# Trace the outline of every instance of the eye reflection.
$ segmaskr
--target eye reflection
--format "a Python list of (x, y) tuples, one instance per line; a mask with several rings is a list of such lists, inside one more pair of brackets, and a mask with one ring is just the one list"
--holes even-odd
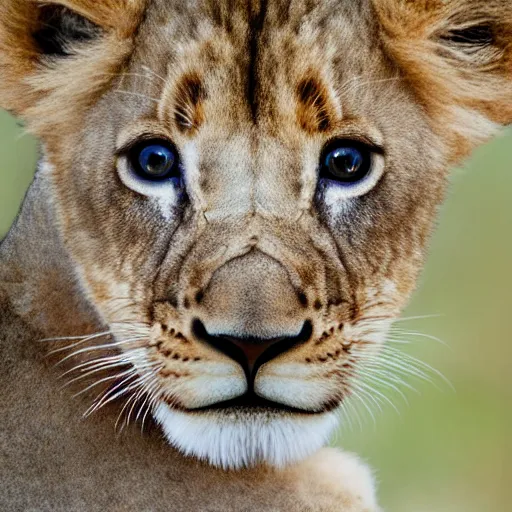
[(324, 154), (319, 177), (349, 184), (358, 182), (364, 179), (370, 172), (372, 167), (373, 153), (372, 149), (362, 144), (349, 141), (339, 141), (330, 145), (328, 149)]
[(130, 160), (135, 174), (141, 179), (149, 181), (164, 181), (173, 178), (179, 178), (180, 173), (178, 156), (171, 144), (164, 141), (150, 141), (136, 145), (130, 152)]

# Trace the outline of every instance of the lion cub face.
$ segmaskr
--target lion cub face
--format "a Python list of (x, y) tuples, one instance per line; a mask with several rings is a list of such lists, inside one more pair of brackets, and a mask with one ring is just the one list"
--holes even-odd
[[(336, 410), (352, 392), (367, 393), (358, 383), (358, 373), (370, 371), (386, 333), (413, 289), (437, 207), (442, 199), (447, 167), (512, 119), (509, 41), (503, 37), (512, 20), (507, 2), (408, 3), (400, 0), (298, 2), (173, 2), (158, 0), (149, 3), (114, 0), (101, 4), (77, 0), (29, 8), (30, 2), (9, 2), (1, 8), (0, 65), (7, 74), (2, 87), (6, 107), (24, 116), (45, 145), (45, 169), (54, 188), (62, 235), (90, 300), (115, 335), (114, 347), (133, 371), (101, 403), (119, 394), (143, 399), (171, 442), (187, 453), (228, 468), (264, 462), (280, 465), (305, 457), (323, 445), (336, 424)], [(16, 36), (20, 52), (14, 56), (4, 48)], [(472, 6), (477, 5), (483, 10), (474, 20)], [(501, 7), (499, 24), (493, 14)]]

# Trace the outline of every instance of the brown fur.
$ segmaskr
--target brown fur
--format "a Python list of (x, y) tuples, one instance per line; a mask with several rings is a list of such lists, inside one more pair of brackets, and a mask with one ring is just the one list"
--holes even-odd
[[(3, 444), (1, 508), (51, 510), (259, 510), (368, 512), (377, 510), (369, 472), (348, 455), (325, 453), (283, 470), (268, 469), (264, 464), (291, 461), (279, 453), (289, 441), (305, 457), (313, 451), (300, 436), (341, 406), (351, 393), (360, 392), (358, 372), (376, 359), (389, 327), (409, 299), (421, 267), (437, 209), (443, 198), (448, 168), (512, 120), (512, 13), (507, 0), (408, 1), (404, 0), (320, 1), (178, 1), (164, 0), (54, 1), (98, 25), (100, 35), (89, 41), (75, 41), (64, 56), (43, 56), (32, 35), (40, 26), (40, 0), (5, 0), (0, 7), (0, 103), (22, 118), (43, 143), (42, 167), (25, 203), (22, 216), (0, 248), (0, 315), (3, 396), (0, 406), (9, 440)], [(120, 413), (132, 417), (140, 400), (140, 418), (166, 404), (189, 423), (203, 425), (204, 438), (242, 423), (241, 434), (292, 421), (295, 434), (257, 446), (262, 455), (243, 464), (236, 440), (226, 445), (228, 453), (208, 459), (219, 466), (259, 466), (234, 474), (199, 465), (164, 445), (154, 424), (150, 436), (140, 439), (132, 430), (116, 441), (112, 427)], [(248, 385), (242, 367), (198, 335), (197, 318), (209, 333), (234, 338), (274, 339), (293, 336), (309, 323), (312, 335), (258, 368), (253, 388), (260, 397), (288, 406), (291, 410), (252, 407), (208, 408), (238, 386)], [(374, 167), (382, 172), (369, 189), (348, 198), (330, 186), (318, 186), (317, 166), (324, 147), (334, 139), (350, 139), (375, 146)], [(157, 196), (138, 185), (126, 172), (126, 150), (140, 138), (170, 139), (181, 155), (186, 194)], [(126, 357), (122, 370), (152, 385), (125, 395), (129, 402), (106, 403), (121, 370), (100, 365)], [(74, 403), (68, 391), (58, 390), (57, 373), (46, 361), (55, 361), (81, 394)], [(92, 403), (100, 411), (85, 423), (77, 418)], [(80, 337), (39, 344), (38, 337)], [(172, 441), (188, 451), (182, 438)]]

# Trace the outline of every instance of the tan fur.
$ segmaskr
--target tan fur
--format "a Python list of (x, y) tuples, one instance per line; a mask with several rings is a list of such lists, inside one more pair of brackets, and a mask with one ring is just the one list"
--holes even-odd
[[(21, 117), (42, 142), (42, 162), (17, 224), (0, 247), (1, 426), (9, 434), (1, 439), (0, 508), (7, 510), (247, 510), (376, 512), (371, 473), (353, 457), (329, 450), (312, 454), (337, 409), (353, 394), (372, 394), (360, 381), (360, 372), (396, 371), (383, 346), (389, 327), (406, 304), (421, 269), (436, 211), (443, 198), (448, 168), (512, 120), (512, 13), (507, 0), (408, 1), (404, 0), (320, 1), (137, 0), (77, 1), (5, 0), (0, 7), (0, 105)], [(375, 146), (373, 181), (365, 190), (318, 185), (318, 162), (325, 146), (337, 138)], [(170, 140), (180, 154), (186, 192), (142, 186), (130, 173), (126, 149), (146, 138)], [(72, 44), (63, 55), (42, 55), (34, 35), (41, 27), (41, 7), (62, 6), (96, 24), (101, 34)], [(248, 387), (247, 376), (272, 341), (295, 338), (296, 345), (255, 367), (254, 394), (268, 402), (212, 408), (216, 404), (241, 397)], [(215, 337), (243, 345), (249, 338), (263, 342), (247, 350), (247, 369), (212, 343)], [(190, 460), (164, 443), (161, 433), (182, 451), (238, 472), (227, 472)], [(117, 418), (130, 425), (118, 439), (113, 427)], [(140, 438), (132, 424), (135, 417), (150, 433)], [(71, 381), (65, 390), (59, 389), (58, 375)], [(79, 415), (96, 411), (86, 422)], [(466, 43), (468, 34), (481, 42)], [(38, 344), (38, 338), (60, 338)]]
[(2, 76), (2, 102), (5, 107), (31, 120), (31, 129), (40, 136), (50, 133), (58, 126), (71, 125), (78, 112), (86, 110), (99, 96), (106, 86), (119, 71), (130, 54), (137, 27), (141, 20), (144, 2), (131, 0), (89, 1), (63, 1), (58, 3), (75, 11), (108, 30), (106, 37), (96, 46), (79, 51), (80, 58), (72, 59), (55, 69), (49, 62), (39, 62), (38, 51), (27, 29), (36, 28), (38, 9), (49, 2), (37, 0), (25, 1), (8, 0), (0, 5), (0, 16), (3, 21), (0, 33), (0, 72)]
[[(391, 57), (397, 61), (422, 103), (431, 113), (434, 128), (449, 144), (455, 162), (469, 153), (475, 145), (496, 133), (497, 125), (509, 124), (512, 116), (512, 85), (510, 78), (512, 71), (512, 41), (506, 35), (512, 32), (512, 5), (508, 2), (491, 0), (487, 2), (462, 0), (416, 2), (391, 0), (375, 2), (381, 18), (384, 44)], [(489, 23), (496, 27), (497, 37), (493, 44), (484, 45), (476, 51), (470, 51), (463, 45), (449, 45), (441, 39), (454, 30), (483, 23)], [(477, 121), (479, 129), (473, 130), (467, 125)], [(453, 133), (446, 137), (446, 124), (452, 127)]]

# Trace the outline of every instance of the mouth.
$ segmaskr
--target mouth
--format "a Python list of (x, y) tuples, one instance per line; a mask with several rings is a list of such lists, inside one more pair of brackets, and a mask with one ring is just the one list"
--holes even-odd
[(263, 398), (251, 391), (237, 398), (195, 409), (187, 410), (187, 412), (194, 413), (217, 411), (225, 412), (232, 411), (239, 411), (259, 413), (264, 412), (272, 412), (312, 416), (328, 412), (334, 409), (335, 405), (324, 407), (320, 410), (316, 411), (306, 410), (289, 406)]
[(238, 340), (225, 336), (213, 336), (208, 333), (203, 323), (196, 319), (193, 324), (193, 329), (196, 339), (207, 343), (237, 362), (243, 368), (248, 384), (248, 390), (244, 395), (206, 406), (187, 410), (187, 412), (196, 413), (215, 411), (227, 412), (232, 411), (253, 413), (264, 412), (286, 413), (297, 415), (315, 415), (331, 411), (335, 405), (320, 408), (316, 410), (306, 410), (276, 402), (257, 395), (254, 391), (254, 382), (259, 369), (266, 363), (272, 360), (289, 349), (290, 345), (295, 346), (305, 343), (312, 337), (312, 325), (310, 321), (305, 322), (299, 334), (292, 339), (284, 338), (277, 340), (246, 340), (242, 343)]
[(237, 340), (229, 336), (217, 336), (209, 334), (201, 320), (195, 319), (193, 323), (192, 329), (196, 339), (213, 347), (233, 360), (237, 362), (243, 368), (250, 387), (252, 387), (255, 377), (259, 369), (266, 363), (276, 358), (280, 355), (288, 351), (290, 348), (299, 346), (309, 341), (313, 332), (312, 324), (310, 320), (305, 321), (301, 330), (295, 337), (286, 337), (270, 340), (261, 340), (248, 338), (244, 340)]

